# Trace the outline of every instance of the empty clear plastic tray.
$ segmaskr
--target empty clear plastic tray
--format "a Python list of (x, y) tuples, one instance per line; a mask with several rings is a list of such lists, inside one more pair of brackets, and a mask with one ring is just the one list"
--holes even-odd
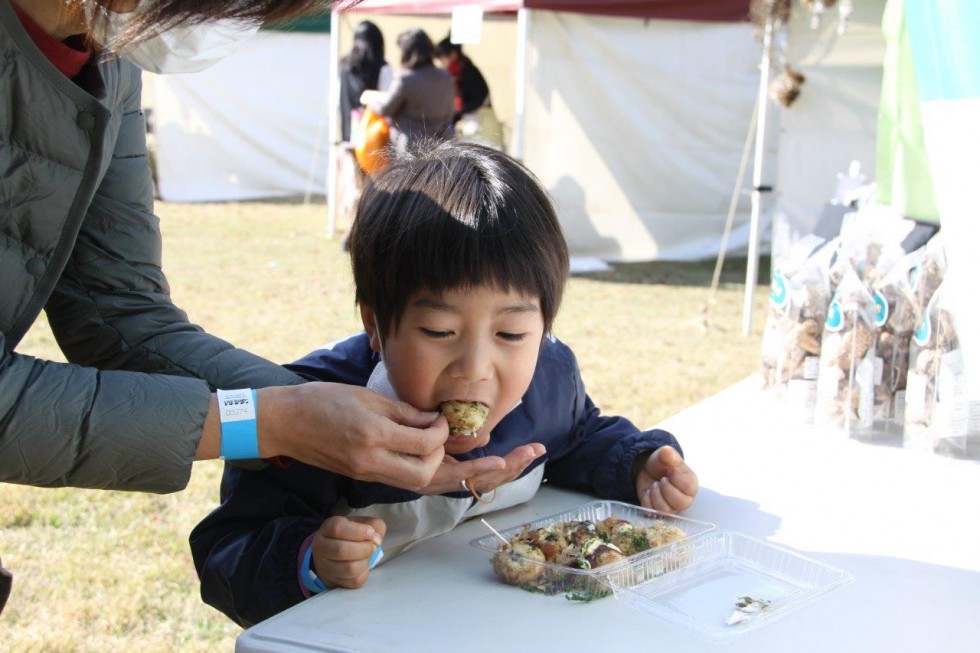
[[(551, 562), (545, 562), (522, 556), (515, 556), (527, 570), (526, 581), (515, 584), (525, 590), (551, 595), (564, 594), (566, 598), (574, 600), (590, 600), (612, 594), (606, 579), (609, 574), (625, 565), (631, 568), (642, 568), (649, 574), (656, 573), (655, 568), (662, 571), (667, 558), (656, 555), (659, 551), (673, 547), (709, 532), (716, 528), (713, 524), (686, 518), (616, 501), (603, 500), (588, 503), (574, 509), (504, 529), (498, 529), (502, 536), (509, 540), (527, 527), (534, 529), (547, 527), (556, 523), (582, 521), (598, 522), (610, 517), (627, 520), (637, 526), (648, 527), (656, 521), (665, 522), (684, 531), (685, 537), (670, 544), (650, 549), (625, 557), (623, 561), (591, 569), (579, 569)], [(471, 546), (490, 552), (492, 562), (494, 554), (501, 550), (502, 542), (495, 534), (490, 534), (470, 541)]]
[[(782, 548), (730, 531), (713, 531), (690, 541), (676, 543), (657, 551), (655, 556), (641, 565), (618, 566), (607, 578), (617, 599), (637, 609), (659, 617), (696, 634), (719, 640), (735, 637), (785, 615), (852, 579), (848, 573)], [(736, 610), (736, 602), (741, 596), (769, 602), (766, 608), (754, 613), (738, 615), (731, 619)]]

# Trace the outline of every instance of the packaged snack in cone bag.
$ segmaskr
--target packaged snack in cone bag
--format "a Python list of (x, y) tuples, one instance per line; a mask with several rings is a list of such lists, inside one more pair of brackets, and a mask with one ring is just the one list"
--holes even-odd
[[(903, 218), (893, 208), (879, 205), (868, 205), (844, 216), (839, 239), (839, 258), (847, 259), (851, 267), (865, 283), (870, 286), (890, 271), (892, 266), (905, 254), (901, 244), (915, 226), (913, 221)], [(840, 283), (846, 267), (836, 265), (831, 271), (831, 287), (835, 290)]]
[(875, 360), (875, 303), (867, 285), (847, 259), (839, 259), (835, 265), (840, 271), (840, 283), (831, 301), (824, 326), (818, 374), (815, 419), (815, 424), (842, 430), (850, 435), (862, 436), (872, 433), (874, 401), (874, 388), (882, 367)]
[(948, 280), (944, 280), (935, 291), (913, 337), (910, 349), (910, 367), (907, 380), (904, 439), (905, 446), (950, 455), (965, 455), (969, 445), (980, 437), (977, 407), (969, 399), (968, 376), (951, 306)]
[(924, 314), (933, 295), (945, 277), (947, 266), (945, 250), (941, 233), (937, 233), (924, 245), (924, 256), (919, 266), (912, 272), (911, 287), (911, 300), (920, 318)]
[(900, 435), (904, 425), (904, 399), (909, 366), (909, 351), (912, 338), (922, 312), (914, 301), (913, 286), (926, 255), (924, 247), (902, 257), (887, 274), (879, 278), (872, 286), (873, 296), (875, 302), (876, 354), (880, 360), (881, 372), (880, 378), (874, 389), (873, 430), (875, 435)]
[(822, 332), (831, 296), (829, 274), (836, 247), (836, 241), (825, 241), (819, 237), (811, 236), (799, 241), (773, 271), (768, 315), (763, 334), (761, 370), (764, 388), (773, 390), (789, 413), (800, 418), (805, 422), (811, 422), (815, 405), (818, 362)]

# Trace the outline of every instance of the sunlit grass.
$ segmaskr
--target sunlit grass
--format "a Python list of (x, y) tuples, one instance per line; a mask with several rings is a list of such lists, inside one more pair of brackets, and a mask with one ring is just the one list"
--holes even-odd
[[(15, 575), (14, 592), (0, 621), (0, 651), (231, 651), (239, 628), (202, 602), (187, 543), (188, 532), (216, 503), (221, 463), (197, 463), (187, 490), (167, 496), (0, 485), (0, 556)], [(286, 202), (186, 205), (158, 204), (165, 238), (165, 264), (175, 301), (205, 330), (279, 363), (291, 360), (324, 343), (360, 328), (353, 304), (348, 264), (337, 239), (326, 238), (324, 208)], [(752, 337), (741, 337), (742, 260), (728, 265), (706, 328), (702, 313), (714, 262), (690, 264), (663, 263), (617, 266), (616, 272), (573, 278), (554, 331), (575, 348), (590, 394), (603, 411), (623, 414), (642, 427), (650, 425), (756, 371), (765, 294), (759, 291)], [(17, 351), (45, 358), (63, 360), (43, 318), (32, 329)]]

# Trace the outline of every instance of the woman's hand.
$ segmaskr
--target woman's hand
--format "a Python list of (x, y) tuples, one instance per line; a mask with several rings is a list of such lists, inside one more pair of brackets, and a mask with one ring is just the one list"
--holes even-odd
[(449, 434), (445, 418), (434, 412), (422, 412), (405, 403), (393, 401), (363, 387), (332, 383), (313, 382), (295, 386), (266, 388), (258, 391), (257, 414), (260, 443), (259, 451), (262, 457), (287, 456), (311, 465), (363, 481), (382, 483), (416, 491), (430, 483), (443, 460), (443, 445)]
[(478, 494), (490, 493), (499, 486), (512, 481), (519, 477), (530, 464), (546, 452), (544, 445), (537, 443), (518, 446), (503, 457), (491, 456), (465, 461), (458, 461), (447, 455), (443, 458), (443, 463), (437, 470), (430, 484), (420, 490), (421, 494), (438, 494), (463, 491), (462, 482), (467, 481), (469, 486)]
[(637, 477), (636, 490), (641, 506), (665, 512), (676, 513), (687, 509), (693, 502), (699, 488), (698, 478), (677, 451), (672, 446), (662, 446), (650, 454)]
[(312, 544), (313, 551), (312, 556), (314, 571), (326, 587), (358, 588), (364, 585), (370, 573), (369, 561), (377, 548), (381, 545), (387, 527), (383, 520), (373, 517), (352, 517), (334, 516), (325, 520), (314, 537)]

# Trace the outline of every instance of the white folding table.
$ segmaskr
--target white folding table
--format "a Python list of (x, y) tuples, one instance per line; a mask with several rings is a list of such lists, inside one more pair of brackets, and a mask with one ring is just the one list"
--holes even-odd
[[(980, 650), (980, 465), (973, 461), (952, 459), (914, 450), (864, 443), (777, 417), (754, 376), (664, 421), (660, 426), (675, 433), (701, 482), (701, 492), (686, 516), (764, 540), (849, 572), (854, 580), (790, 614), (724, 645), (705, 640), (654, 616), (632, 609), (611, 597), (586, 604), (522, 591), (495, 580), (486, 552), (470, 547), (469, 541), (488, 532), (476, 519), (376, 567), (364, 588), (323, 593), (243, 632), (236, 641), (238, 652), (337, 651), (451, 651), (477, 652), (654, 650), (678, 653), (711, 650), (767, 652), (912, 651), (974, 652)], [(545, 485), (531, 503), (490, 514), (487, 521), (502, 529), (570, 509), (594, 499)]]

